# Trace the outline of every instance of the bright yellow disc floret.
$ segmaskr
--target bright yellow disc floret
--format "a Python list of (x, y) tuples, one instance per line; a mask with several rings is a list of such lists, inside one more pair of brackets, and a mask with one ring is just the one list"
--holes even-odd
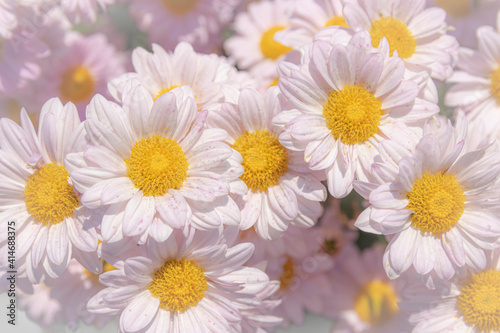
[(394, 50), (398, 50), (398, 56), (404, 59), (411, 57), (415, 52), (417, 43), (415, 38), (412, 33), (404, 23), (393, 17), (383, 17), (373, 22), (370, 31), (372, 45), (378, 48), (380, 41), (383, 37), (387, 38), (390, 48), (390, 54), (392, 57)]
[(39, 222), (46, 225), (53, 225), (61, 222), (66, 218), (72, 216), (74, 211), (79, 205), (79, 199), (73, 188), (69, 183), (69, 171), (63, 166), (51, 163), (43, 166), (36, 170), (28, 179), (25, 186), (24, 195), (24, 199), (27, 211), (31, 215)]
[(192, 261), (182, 259), (178, 260), (173, 259), (164, 263), (163, 266), (154, 273), (153, 279), (148, 288), (153, 297), (159, 298), (160, 302), (160, 307), (171, 312), (181, 312), (198, 304), (203, 298), (208, 286), (203, 269), (199, 267)]

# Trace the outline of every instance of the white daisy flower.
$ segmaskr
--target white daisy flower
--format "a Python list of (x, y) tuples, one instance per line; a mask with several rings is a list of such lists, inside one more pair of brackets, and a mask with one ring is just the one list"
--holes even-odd
[(166, 92), (178, 87), (189, 86), (194, 92), (199, 111), (218, 109), (221, 103), (227, 101), (236, 103), (239, 90), (242, 85), (249, 84), (244, 73), (240, 73), (222, 57), (212, 54), (208, 55), (195, 52), (189, 43), (180, 43), (173, 52), (167, 52), (160, 45), (152, 44), (153, 54), (142, 48), (136, 48), (132, 54), (132, 61), (135, 72), (126, 74), (109, 82), (108, 88), (112, 96), (119, 102), (123, 102), (123, 97), (138, 84), (142, 84), (154, 100)]
[(357, 249), (351, 251), (345, 261), (339, 266), (332, 270), (330, 276), (334, 297), (327, 297), (326, 316), (334, 319), (335, 323), (332, 327), (332, 333), (376, 333), (389, 332), (408, 333), (412, 330), (408, 322), (409, 315), (399, 309), (398, 303), (409, 279), (403, 277), (392, 281), (387, 277), (381, 264), (384, 251), (384, 246), (378, 245), (361, 252)]
[(242, 317), (241, 326), (242, 331), (246, 333), (263, 333), (274, 329), (283, 322), (283, 318), (273, 315), (272, 314), (274, 309), (281, 304), (281, 299), (270, 299), (280, 288), (280, 281), (270, 281), (268, 285), (263, 290), (256, 294), (262, 302), (260, 306), (257, 308), (246, 310), (241, 310)]
[(239, 3), (239, 1), (231, 0), (142, 0), (142, 1), (130, 1), (130, 14), (137, 21), (140, 28), (148, 32), (150, 41), (154, 43), (158, 43), (169, 50), (173, 50), (179, 42), (186, 42), (192, 45), (198, 52), (214, 52), (214, 44), (221, 44), (220, 38), (223, 29), (233, 18), (235, 8)]
[(100, 282), (108, 287), (92, 298), (87, 306), (90, 312), (101, 313), (120, 314), (120, 330), (124, 332), (241, 332), (240, 323), (242, 319), (241, 310), (250, 310), (261, 306), (261, 300), (257, 296), (269, 283), (269, 277), (259, 269), (242, 266), (252, 255), (254, 245), (247, 243), (229, 247), (221, 243), (218, 231), (207, 232), (191, 234), (186, 237), (176, 232), (168, 242), (158, 243), (151, 240), (144, 247), (146, 255), (127, 259), (117, 270), (105, 273), (100, 276)]
[(394, 236), (387, 247), (384, 257), (384, 266), (389, 277), (395, 278), (413, 266), (418, 274), (424, 275), (434, 271), (440, 279), (450, 279), (458, 267), (466, 266), (481, 270), (486, 264), (485, 250), (492, 250), (500, 245), (500, 222), (497, 218), (499, 194), (494, 184), (500, 172), (500, 156), (495, 145), (472, 151), (463, 151), (466, 129), (464, 122), (460, 121), (455, 129), (448, 121), (447, 126), (436, 126), (432, 121), (427, 125), (425, 134), (412, 155), (401, 158), (398, 163), (398, 172), (394, 179), (381, 184), (370, 192), (369, 197), (370, 206), (358, 217), (355, 225), (363, 231)]
[[(16, 252), (16, 267), (20, 277), (28, 277), (31, 283), (39, 283), (47, 276), (56, 278), (62, 274), (73, 257), (94, 273), (98, 271), (100, 264), (97, 254), (98, 237), (94, 225), (95, 218), (88, 209), (81, 205), (79, 192), (75, 190), (69, 177), (69, 173), (64, 163), (65, 156), (70, 153), (81, 151), (85, 148), (84, 129), (80, 122), (75, 106), (69, 102), (64, 107), (58, 99), (51, 99), (41, 109), (39, 129), (37, 134), (25, 111), (21, 111), (21, 127), (5, 117), (0, 120), (0, 178), (2, 179), (0, 187), (0, 215), (3, 221), (14, 221), (17, 235)], [(2, 251), (7, 251), (8, 240), (7, 235), (7, 223), (3, 223), (3, 230), (0, 234), (0, 246)]]
[(33, 285), (33, 289), (32, 293), (26, 293), (21, 290), (16, 291), (17, 293), (17, 298), (19, 309), (25, 312), (27, 317), (32, 321), (44, 328), (48, 328), (53, 326), (57, 323), (62, 322), (62, 313), (63, 305), (59, 302), (51, 297), (50, 293), (51, 288), (46, 285), (42, 282), (41, 284)]
[(337, 198), (346, 196), (351, 190), (354, 179), (364, 180), (368, 177), (373, 159), (378, 153), (378, 143), (385, 139), (395, 140), (406, 146), (418, 142), (423, 121), (439, 111), (437, 105), (418, 98), (419, 88), (417, 84), (403, 79), (405, 72), (404, 62), (398, 56), (388, 57), (388, 44), (384, 38), (379, 50), (372, 48), (370, 35), (366, 31), (355, 34), (346, 46), (339, 44), (333, 45), (323, 41), (315, 41), (306, 57), (310, 60), (302, 60), (307, 64), (300, 67), (282, 61), (280, 67), (280, 79), (278, 85), (292, 109), (281, 113), (275, 119), (275, 123), (286, 124), (286, 131), (280, 135), (280, 141), (286, 148), (305, 151), (305, 159), (312, 170), (325, 170), (330, 193)]
[(85, 125), (90, 138), (90, 145), (83, 153), (70, 155), (67, 159), (72, 166), (70, 172), (76, 188), (82, 193), (81, 203), (92, 209), (102, 207), (105, 211), (102, 221), (101, 230), (104, 241), (117, 241), (124, 236), (137, 236), (142, 244), (149, 236), (159, 241), (165, 241), (173, 230), (190, 226), (204, 230), (218, 228), (222, 225), (237, 225), (240, 221), (239, 208), (229, 196), (232, 192), (245, 193), (246, 187), (238, 178), (243, 172), (241, 155), (222, 142), (228, 134), (221, 130), (204, 128), (207, 111), (198, 112), (192, 90), (187, 86), (162, 95), (153, 104), (153, 99), (142, 86), (137, 86), (125, 99), (123, 108), (97, 95), (88, 106)]
[(269, 89), (262, 95), (253, 88), (247, 88), (241, 91), (238, 105), (226, 103), (219, 112), (213, 111), (208, 122), (209, 127), (221, 128), (227, 131), (229, 135), (228, 144), (242, 155), (243, 159), (242, 165), (245, 171), (240, 178), (248, 186), (248, 192), (235, 199), (241, 210), (242, 221), (240, 225), (241, 231), (254, 227), (256, 232), (264, 239), (270, 240), (277, 238), (288, 228), (289, 224), (304, 227), (312, 227), (322, 213), (322, 208), (319, 202), (326, 200), (326, 190), (319, 180), (310, 172), (304, 160), (303, 153), (287, 149), (281, 145), (278, 138), (283, 129), (272, 124), (272, 118), (282, 110), (278, 96), (280, 90), (274, 87)]
[(234, 23), (234, 27), (235, 33), (224, 42), (224, 48), (230, 59), (234, 60), (239, 69), (248, 70), (252, 75), (261, 80), (264, 80), (263, 85), (269, 86), (277, 84), (277, 66), (280, 61), (286, 59), (294, 63), (298, 61), (299, 56), (298, 52), (293, 52), (291, 48), (280, 43), (274, 38), (276, 33), (286, 28), (290, 25), (289, 16), (287, 12), (290, 7), (294, 2), (293, 0), (279, 0), (269, 1), (265, 1), (253, 2), (248, 5), (247, 11), (239, 13), (236, 17)]
[(463, 270), (450, 281), (440, 281), (437, 287), (432, 290), (427, 290), (423, 285), (416, 285), (409, 287), (405, 293), (405, 301), (400, 304), (402, 308), (413, 313), (410, 317), (410, 322), (415, 326), (411, 332), (418, 333), (437, 333), (446, 332), (483, 333), (500, 332), (500, 254), (498, 250), (488, 253), (486, 267), (482, 270)]
[(344, 27), (348, 27), (343, 15), (343, 11), (344, 5), (353, 0), (304, 0), (302, 1), (296, 1), (290, 19), (289, 27), (276, 33), (275, 37), (281, 43), (292, 48), (297, 49), (304, 45), (314, 42), (314, 35), (323, 28), (333, 26)]
[(500, 138), (500, 133), (497, 129), (500, 122), (500, 13), (497, 29), (489, 26), (483, 26), (477, 30), (478, 45), (479, 45), (478, 51), (464, 48), (459, 51), (457, 66), (459, 69), (448, 81), (457, 83), (448, 90), (445, 99), (445, 103), (450, 106), (457, 107), (465, 112), (467, 119), (472, 122), (482, 119), (489, 119), (484, 124), (486, 127), (484, 132)]
[(388, 2), (384, 0), (361, 0), (345, 5), (344, 16), (348, 26), (354, 31), (369, 30), (373, 47), (378, 47), (379, 43), (383, 37), (387, 38), (390, 46), (391, 56), (396, 49), (399, 55), (407, 64), (423, 66), (432, 71), (432, 77), (439, 80), (445, 80), (452, 74), (453, 60), (452, 53), (458, 49), (459, 45), (454, 37), (447, 35), (448, 26), (445, 21), (447, 13), (441, 8), (435, 7), (425, 8), (425, 0), (399, 0)]

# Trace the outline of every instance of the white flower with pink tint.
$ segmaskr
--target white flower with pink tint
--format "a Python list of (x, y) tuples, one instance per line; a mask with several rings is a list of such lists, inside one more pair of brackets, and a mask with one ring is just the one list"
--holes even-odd
[(326, 190), (318, 178), (310, 172), (303, 158), (303, 153), (290, 150), (282, 146), (278, 138), (283, 129), (272, 124), (272, 118), (281, 111), (280, 101), (278, 97), (279, 91), (275, 86), (266, 91), (263, 95), (252, 88), (243, 89), (237, 105), (227, 103), (223, 105), (221, 110), (212, 112), (208, 122), (209, 127), (223, 129), (229, 133), (228, 144), (242, 155), (244, 172), (240, 177), (248, 188), (248, 192), (244, 192), (236, 198), (236, 203), (240, 206), (242, 217), (240, 228), (244, 230), (254, 227), (256, 232), (263, 238), (267, 240), (276, 239), (287, 229), (290, 224), (302, 227), (312, 227), (323, 211), (319, 202), (326, 199)]
[(490, 26), (485, 26), (481, 27), (476, 31), (479, 46), (477, 50), (462, 48), (459, 52), (457, 64), (458, 69), (448, 81), (456, 83), (447, 92), (445, 98), (445, 103), (465, 112), (468, 121), (473, 122), (482, 122), (485, 127), (485, 133), (494, 137), (500, 138), (500, 133), (498, 129), (500, 122), (500, 12), (498, 16), (499, 21), (496, 29)]
[(173, 52), (168, 52), (158, 45), (153, 44), (151, 53), (142, 48), (136, 48), (132, 54), (132, 61), (135, 72), (125, 74), (111, 81), (108, 86), (111, 95), (119, 102), (123, 102), (123, 96), (140, 83), (150, 94), (154, 101), (163, 94), (179, 87), (187, 86), (192, 89), (196, 97), (198, 111), (218, 109), (223, 101), (236, 102), (241, 87), (247, 84), (245, 74), (237, 71), (225, 58), (212, 54), (208, 55), (195, 52), (192, 46), (187, 43), (180, 43)]
[(398, 54), (407, 64), (421, 66), (430, 70), (433, 78), (440, 80), (445, 80), (452, 74), (453, 62), (453, 54), (458, 48), (458, 43), (454, 37), (447, 35), (448, 26), (446, 22), (446, 12), (442, 9), (437, 7), (425, 8), (425, 0), (399, 0), (388, 2), (384, 0), (360, 0), (347, 4), (344, 9), (344, 16), (349, 28), (355, 31), (366, 30), (370, 31), (371, 41), (374, 47), (378, 47), (381, 39), (385, 37), (389, 41), (391, 56), (396, 49)]
[(290, 20), (287, 12), (294, 3), (292, 0), (283, 0), (269, 1), (265, 1), (253, 2), (248, 5), (247, 11), (239, 13), (236, 17), (234, 23), (234, 27), (235, 33), (225, 41), (224, 48), (229, 58), (235, 62), (238, 67), (243, 70), (247, 70), (255, 77), (259, 80), (263, 80), (262, 86), (276, 85), (278, 76), (277, 73), (277, 66), (280, 61), (286, 59), (292, 62), (298, 62), (299, 54), (291, 48), (276, 41), (275, 36), (276, 33), (286, 28), (290, 25)]
[(431, 333), (452, 332), (483, 333), (500, 331), (500, 250), (488, 252), (486, 258), (486, 264), (484, 269), (462, 270), (451, 281), (438, 281), (434, 289), (429, 290), (421, 284), (414, 284), (407, 287), (404, 293), (404, 298), (400, 305), (406, 311), (412, 313), (408, 321), (415, 326), (411, 332), (418, 333)]
[(413, 266), (417, 274), (424, 275), (434, 273), (441, 279), (450, 279), (459, 267), (465, 266), (479, 270), (484, 268), (486, 264), (485, 251), (494, 249), (500, 246), (500, 222), (498, 218), (498, 203), (500, 198), (495, 183), (498, 179), (500, 168), (500, 156), (495, 145), (490, 145), (476, 150), (468, 151), (463, 150), (466, 133), (465, 121), (458, 121), (456, 129), (449, 123), (428, 121), (424, 135), (413, 154), (403, 157), (397, 162), (398, 168), (397, 174), (393, 180), (388, 180), (375, 188), (369, 193), (370, 206), (364, 210), (355, 223), (361, 230), (378, 234), (393, 235), (384, 255), (384, 267), (389, 277), (396, 278)]
[(126, 259), (122, 265), (117, 265), (118, 270), (110, 271), (100, 276), (100, 282), (108, 287), (100, 292), (90, 300), (87, 307), (89, 311), (104, 314), (118, 314), (120, 318), (119, 323), (122, 332), (241, 332), (242, 311), (250, 311), (261, 306), (262, 301), (258, 296), (269, 284), (269, 277), (259, 269), (243, 266), (251, 256), (254, 248), (252, 244), (245, 243), (230, 247), (221, 243), (218, 231), (202, 233), (196, 231), (185, 236), (181, 233), (175, 232), (168, 242), (157, 243), (151, 240), (143, 247), (144, 255)]
[(159, 44), (168, 50), (173, 50), (179, 42), (186, 42), (191, 44), (194, 49), (200, 52), (216, 52), (219, 48), (222, 31), (233, 17), (235, 7), (239, 4), (239, 0), (144, 0), (140, 1), (131, 1), (130, 6), (130, 12), (132, 17), (137, 21), (140, 28), (148, 32), (150, 42)]
[(370, 168), (374, 158), (378, 153), (378, 144), (385, 139), (395, 140), (406, 146), (411, 145), (419, 139), (423, 122), (439, 111), (437, 105), (416, 97), (420, 94), (420, 88), (416, 83), (404, 79), (405, 67), (403, 60), (397, 56), (388, 57), (388, 45), (384, 38), (379, 50), (373, 48), (370, 35), (367, 31), (356, 33), (349, 41), (347, 46), (319, 41), (314, 43), (307, 54), (307, 59), (301, 67), (283, 61), (280, 66), (280, 79), (278, 85), (289, 104), (288, 109), (278, 115), (274, 122), (285, 125), (286, 131), (280, 135), (280, 141), (285, 147), (305, 152), (305, 159), (311, 169), (326, 172), (329, 192), (336, 198), (344, 197), (351, 192), (354, 179), (366, 180), (371, 173)]
[(332, 26), (343, 27), (347, 28), (347, 24), (344, 19), (343, 12), (344, 5), (353, 0), (304, 0), (302, 1), (296, 1), (293, 7), (293, 11), (291, 15), (289, 27), (276, 33), (276, 39), (283, 44), (291, 47), (297, 49), (301, 46), (314, 42), (314, 35), (319, 31), (324, 28)]
[(71, 167), (70, 172), (75, 186), (82, 194), (81, 203), (92, 209), (104, 209), (101, 230), (103, 240), (115, 242), (125, 236), (134, 237), (143, 244), (149, 236), (159, 241), (165, 241), (174, 229), (186, 229), (192, 227), (202, 230), (218, 229), (223, 225), (238, 225), (240, 221), (240, 210), (229, 194), (235, 191), (244, 191), (246, 186), (233, 186), (233, 182), (241, 183), (238, 178), (243, 172), (241, 155), (222, 142), (226, 139), (226, 132), (218, 129), (204, 129), (207, 111), (198, 112), (192, 90), (186, 86), (164, 94), (155, 101), (142, 86), (138, 86), (125, 97), (123, 107), (108, 101), (98, 94), (87, 107), (85, 125), (91, 142), (83, 153), (72, 154), (66, 158)]
[[(97, 254), (98, 237), (94, 225), (96, 217), (85, 207), (81, 205), (79, 192), (75, 190), (69, 176), (69, 172), (65, 165), (65, 158), (68, 153), (83, 151), (86, 145), (84, 128), (79, 119), (75, 106), (69, 103), (64, 106), (58, 99), (50, 99), (41, 109), (38, 133), (36, 133), (25, 111), (21, 111), (21, 127), (5, 117), (0, 120), (0, 176), (2, 180), (0, 188), (0, 214), (5, 221), (14, 221), (17, 232), (16, 265), (20, 277), (27, 277), (31, 283), (40, 283), (47, 276), (55, 279), (64, 272), (71, 258), (75, 258), (91, 271), (96, 272), (100, 264)], [(5, 229), (1, 232), (0, 248), (7, 252), (7, 224), (3, 224)]]

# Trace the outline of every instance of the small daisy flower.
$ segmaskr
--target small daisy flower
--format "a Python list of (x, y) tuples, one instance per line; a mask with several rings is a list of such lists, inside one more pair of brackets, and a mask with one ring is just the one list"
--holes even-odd
[(218, 228), (222, 225), (238, 225), (240, 218), (239, 208), (228, 195), (233, 192), (246, 191), (246, 187), (238, 178), (243, 172), (241, 155), (222, 142), (226, 137), (225, 131), (204, 129), (207, 111), (197, 112), (193, 91), (186, 87), (176, 89), (159, 97), (155, 102), (142, 86), (138, 86), (125, 99), (123, 108), (97, 95), (87, 107), (87, 119), (85, 123), (90, 139), (90, 145), (84, 152), (67, 156), (72, 167), (70, 172), (76, 187), (82, 194), (81, 203), (88, 207), (105, 209), (101, 227), (103, 241), (117, 240), (125, 236), (137, 236), (142, 244), (150, 236), (159, 241), (165, 241), (173, 230), (190, 226), (204, 230)]
[(277, 66), (280, 61), (286, 58), (288, 61), (297, 62), (299, 57), (298, 52), (291, 52), (293, 49), (276, 41), (275, 36), (276, 33), (286, 28), (290, 25), (289, 16), (287, 12), (293, 1), (289, 0), (281, 0), (267, 1), (252, 2), (248, 6), (247, 11), (239, 13), (235, 18), (234, 27), (235, 33), (225, 41), (224, 48), (230, 59), (234, 60), (238, 68), (249, 71), (254, 76), (259, 79), (264, 80), (266, 85), (276, 85), (277, 79)]
[(323, 41), (316, 41), (312, 46), (308, 55), (308, 59), (303, 61), (309, 65), (298, 66), (284, 62), (280, 64), (280, 79), (278, 85), (293, 110), (286, 110), (277, 116), (273, 122), (286, 125), (286, 131), (280, 135), (280, 141), (285, 147), (296, 150), (305, 151), (305, 160), (312, 170), (325, 170), (330, 193), (337, 198), (346, 196), (352, 189), (354, 179), (366, 179), (371, 172), (370, 167), (374, 158), (378, 153), (378, 144), (384, 139), (396, 140), (405, 145), (410, 145), (419, 139), (423, 121), (439, 111), (437, 105), (418, 98), (419, 88), (417, 84), (403, 79), (405, 71), (404, 62), (398, 56), (388, 57), (387, 42), (382, 42), (380, 50), (372, 48), (370, 35), (366, 31), (357, 33), (349, 41), (347, 46), (340, 44), (333, 45)]
[(105, 273), (100, 276), (100, 282), (108, 287), (100, 292), (90, 300), (87, 306), (90, 311), (97, 313), (115, 313), (120, 315), (120, 331), (128, 332), (238, 332), (242, 317), (241, 310), (251, 310), (260, 306), (262, 302), (258, 295), (269, 283), (269, 277), (259, 269), (243, 266), (253, 253), (253, 245), (248, 243), (241, 244), (231, 247), (221, 244), (218, 231), (190, 234), (186, 237), (176, 232), (168, 242), (158, 243), (151, 240), (144, 246), (145, 256), (129, 258), (117, 270)]
[(441, 8), (435, 7), (425, 8), (425, 0), (402, 0), (394, 1), (389, 4), (384, 0), (362, 0), (346, 4), (344, 11), (345, 20), (352, 31), (369, 30), (373, 47), (378, 47), (381, 40), (384, 36), (389, 41), (391, 56), (396, 49), (400, 57), (408, 64), (423, 66), (432, 71), (432, 77), (439, 80), (445, 80), (452, 74), (453, 60), (452, 53), (458, 49), (458, 43), (454, 37), (447, 35), (446, 12)]
[(474, 151), (463, 151), (466, 129), (464, 121), (459, 121), (455, 129), (449, 122), (444, 126), (436, 127), (432, 121), (427, 124), (425, 134), (412, 155), (401, 158), (398, 163), (398, 172), (394, 180), (383, 183), (370, 192), (369, 199), (371, 206), (365, 209), (356, 221), (356, 226), (365, 231), (379, 234), (394, 235), (387, 248), (384, 257), (384, 267), (390, 278), (395, 278), (413, 266), (418, 274), (424, 275), (435, 272), (440, 279), (451, 279), (458, 267), (466, 266), (481, 270), (486, 264), (485, 250), (492, 250), (500, 245), (500, 223), (496, 215), (495, 207), (498, 203), (498, 193), (493, 186), (500, 172), (500, 156), (494, 144)]
[(52, 298), (50, 294), (51, 288), (46, 285), (42, 282), (41, 284), (33, 285), (33, 289), (32, 293), (26, 293), (21, 290), (16, 291), (19, 309), (24, 311), (29, 319), (44, 328), (48, 328), (53, 326), (57, 323), (63, 322), (62, 317), (62, 313), (63, 305), (57, 300)]
[[(80, 203), (80, 194), (74, 189), (64, 162), (65, 157), (68, 153), (82, 151), (86, 144), (83, 127), (80, 123), (75, 106), (69, 102), (64, 107), (58, 99), (51, 99), (41, 109), (38, 135), (35, 131), (25, 111), (21, 111), (21, 127), (5, 117), (0, 120), (0, 176), (2, 180), (0, 188), (0, 214), (4, 221), (15, 221), (17, 235), (16, 266), (20, 277), (28, 277), (31, 283), (38, 283), (48, 276), (55, 279), (64, 272), (71, 258), (75, 258), (91, 271), (97, 271), (100, 264), (97, 255), (98, 238), (94, 225), (95, 216)], [(0, 246), (2, 250), (7, 251), (7, 223), (1, 233)]]
[(214, 52), (213, 47), (214, 37), (221, 35), (224, 28), (234, 16), (233, 11), (240, 1), (230, 0), (145, 0), (141, 1), (131, 1), (130, 6), (130, 11), (131, 15), (137, 21), (140, 28), (148, 32), (151, 43), (158, 43), (168, 50), (173, 50), (179, 42), (186, 42), (190, 44), (199, 52)]
[(225, 101), (236, 102), (240, 87), (247, 84), (247, 76), (239, 72), (222, 57), (212, 54), (208, 55), (195, 52), (189, 43), (180, 43), (173, 52), (167, 52), (160, 45), (152, 44), (153, 54), (142, 48), (136, 48), (132, 54), (132, 61), (135, 72), (125, 74), (109, 83), (108, 88), (112, 96), (119, 102), (123, 102), (123, 96), (138, 84), (142, 84), (154, 100), (163, 94), (178, 87), (189, 86), (194, 92), (199, 111), (206, 110), (212, 110), (220, 108), (220, 104)]
[(70, 101), (77, 106), (81, 119), (84, 119), (85, 107), (96, 93), (106, 94), (108, 81), (124, 73), (124, 59), (121, 54), (117, 53), (114, 47), (108, 43), (105, 36), (100, 33), (89, 36), (72, 35), (68, 37), (66, 49), (58, 55), (50, 58), (44, 69), (44, 75), (34, 84), (35, 96), (26, 97), (25, 99), (32, 104), (30, 108), (37, 109), (42, 101), (51, 96), (57, 96), (64, 102)]
[(227, 131), (229, 135), (228, 144), (242, 155), (244, 172), (240, 178), (248, 188), (248, 192), (235, 200), (240, 207), (242, 218), (240, 228), (244, 230), (254, 227), (256, 232), (264, 239), (269, 240), (278, 238), (287, 228), (289, 224), (304, 227), (312, 227), (322, 213), (320, 202), (326, 199), (326, 190), (319, 180), (310, 172), (303, 158), (303, 153), (290, 150), (282, 146), (278, 139), (282, 129), (272, 124), (272, 118), (281, 111), (280, 101), (278, 97), (279, 90), (275, 87), (269, 89), (262, 95), (253, 88), (245, 88), (241, 93), (238, 105), (224, 104), (219, 112), (213, 112), (208, 123), (209, 127), (222, 128)]
[(410, 322), (415, 326), (411, 332), (418, 333), (459, 332), (470, 333), (477, 333), (500, 332), (500, 253), (497, 249), (487, 254), (487, 266), (482, 270), (476, 270), (462, 271), (450, 281), (441, 281), (435, 289), (429, 290), (419, 285), (411, 286), (405, 294), (405, 301), (400, 304), (406, 310), (414, 312), (410, 317)]
[(483, 26), (477, 30), (477, 34), (479, 49), (473, 50), (464, 48), (460, 50), (457, 62), (457, 66), (460, 70), (456, 72), (448, 81), (457, 83), (446, 92), (445, 103), (450, 106), (458, 107), (458, 109), (464, 111), (468, 120), (474, 122), (480, 119), (488, 119), (488, 122), (484, 122), (486, 133), (491, 133), (500, 138), (498, 127), (500, 119), (500, 13), (497, 29), (489, 26)]
[(331, 278), (334, 296), (326, 299), (327, 316), (335, 319), (335, 323), (332, 328), (332, 332), (347, 333), (360, 333), (395, 332), (408, 333), (412, 330), (408, 322), (409, 315), (400, 310), (398, 304), (407, 282), (405, 278), (391, 280), (387, 277), (381, 264), (384, 251), (384, 247), (378, 245), (360, 253), (357, 249), (351, 252), (341, 266), (332, 271)]
[(289, 27), (281, 31), (277, 32), (275, 36), (278, 41), (283, 44), (296, 49), (304, 45), (314, 42), (314, 35), (323, 28), (333, 26), (343, 27), (348, 28), (343, 15), (343, 9), (345, 4), (353, 0), (303, 0), (295, 3), (290, 19)]
[(61, 0), (60, 3), (61, 8), (66, 15), (73, 23), (77, 23), (82, 22), (89, 24), (95, 22), (100, 10), (105, 10), (107, 6), (114, 4), (117, 0)]

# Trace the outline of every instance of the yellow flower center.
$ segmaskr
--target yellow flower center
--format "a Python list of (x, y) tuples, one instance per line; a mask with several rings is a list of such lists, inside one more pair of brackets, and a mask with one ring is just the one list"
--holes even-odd
[(475, 327), (475, 332), (496, 332), (500, 331), (500, 271), (491, 270), (478, 273), (471, 278), (467, 284), (462, 287), (457, 303), (458, 308), (467, 323)]
[(500, 66), (495, 70), (493, 71), (490, 77), (491, 82), (490, 84), (490, 88), (492, 96), (496, 99), (497, 103), (497, 105), (500, 105)]
[(374, 326), (380, 325), (390, 320), (399, 310), (397, 303), (397, 296), (392, 287), (387, 283), (379, 281), (372, 281), (365, 285), (357, 294), (354, 301), (354, 308), (360, 319)]
[(242, 165), (244, 168), (244, 174), (240, 177), (252, 191), (267, 191), (270, 186), (277, 185), (281, 176), (288, 170), (288, 163), (289, 159), (286, 150), (281, 144), (276, 136), (270, 134), (268, 130), (258, 130), (252, 133), (246, 132), (239, 137), (235, 142), (232, 147), (242, 155), (243, 159)]
[(79, 206), (79, 200), (73, 188), (68, 182), (69, 176), (68, 170), (63, 166), (51, 163), (43, 166), (36, 170), (28, 179), (25, 186), (24, 195), (24, 199), (27, 210), (37, 221), (45, 225), (52, 225), (62, 222), (64, 219), (73, 215), (73, 211)]
[[(94, 282), (95, 284), (99, 284), (99, 278), (100, 274), (96, 274), (92, 273), (86, 269), (85, 268), (85, 273), (87, 277), (88, 278)], [(102, 258), (103, 266), (103, 270), (101, 274), (102, 274), (109, 271), (115, 270), (117, 269), (103, 259)]]
[(390, 49), (390, 54), (392, 57), (394, 50), (398, 50), (398, 56), (404, 59), (411, 57), (415, 52), (417, 43), (412, 33), (404, 23), (393, 17), (384, 17), (372, 22), (370, 33), (373, 46), (377, 48), (382, 38), (386, 37), (389, 43)]
[(261, 51), (264, 57), (270, 59), (274, 60), (287, 53), (292, 50), (292, 48), (285, 46), (280, 43), (275, 41), (274, 38), (275, 33), (282, 30), (286, 28), (285, 26), (274, 26), (269, 29), (263, 33), (260, 43)]
[(446, 12), (452, 16), (457, 17), (461, 17), (466, 16), (471, 12), (473, 5), (473, 1), (469, 0), (436, 0), (438, 6), (442, 7)]
[(344, 87), (341, 91), (335, 91), (329, 94), (328, 100), (324, 107), (323, 113), (326, 119), (328, 128), (330, 129), (333, 137), (340, 140), (346, 144), (354, 144), (363, 142), (378, 133), (381, 117), (384, 113), (381, 107), (382, 103), (374, 96), (362, 87), (352, 85)]
[(267, 87), (270, 87), (277, 86), (277, 85), (279, 81), (279, 77), (275, 78), (274, 78), (270, 85)]
[(188, 163), (185, 155), (182, 149), (176, 141), (158, 135), (154, 135), (136, 142), (132, 148), (130, 156), (125, 161), (129, 169), (127, 175), (133, 183), (135, 187), (143, 191), (145, 196), (161, 196), (166, 194), (169, 189), (179, 189), (183, 183), (187, 178)]
[(198, 0), (163, 0), (163, 4), (165, 5), (167, 9), (175, 14), (180, 15), (184, 15), (190, 11), (194, 9), (198, 2)]
[(348, 28), (348, 26), (345, 20), (344, 16), (340, 15), (330, 18), (325, 24), (324, 27), (335, 26), (339, 26), (343, 27)]
[(70, 101), (76, 103), (89, 99), (94, 91), (95, 84), (94, 80), (92, 76), (86, 67), (82, 66), (77, 66), (70, 69), (63, 74), (60, 87), (59, 87), (61, 98), (65, 101)]
[(450, 174), (437, 173), (433, 175), (424, 173), (423, 177), (415, 181), (411, 190), (407, 195), (409, 202), (407, 208), (414, 212), (411, 217), (413, 226), (425, 233), (430, 233), (437, 235), (449, 231), (459, 220), (465, 208), (465, 202), (466, 198), (464, 192), (456, 178)]
[(159, 97), (165, 93), (169, 92), (175, 88), (179, 87), (176, 85), (172, 85), (174, 86), (169, 86), (171, 87), (161, 89), (154, 98), (154, 101), (156, 101)]
[(283, 266), (283, 272), (279, 279), (280, 281), (280, 290), (286, 290), (289, 286), (293, 280), (295, 272), (293, 261), (289, 257)]
[(180, 261), (172, 259), (164, 263), (163, 266), (154, 273), (153, 279), (148, 288), (153, 297), (159, 298), (160, 302), (160, 307), (171, 312), (181, 312), (193, 306), (197, 305), (199, 301), (203, 298), (208, 285), (204, 275), (204, 270), (191, 261), (182, 259)]

